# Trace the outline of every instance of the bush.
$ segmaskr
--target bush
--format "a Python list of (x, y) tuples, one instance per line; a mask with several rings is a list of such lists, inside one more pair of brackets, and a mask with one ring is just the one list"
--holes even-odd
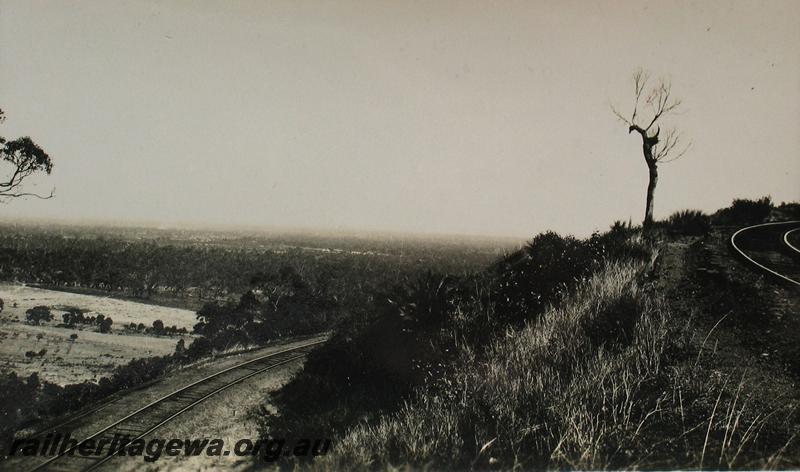
[(185, 351), (179, 354), (190, 361), (195, 361), (213, 352), (214, 347), (211, 341), (204, 337), (200, 337), (195, 339)]
[(38, 390), (41, 385), (37, 374), (32, 374), (26, 379), (19, 378), (16, 373), (0, 373), (0, 396), (4, 399), (0, 404), (0, 442), (0, 457), (2, 457), (5, 448), (11, 444), (11, 440), (16, 430), (19, 426), (36, 418), (36, 406), (34, 402)]
[(715, 223), (727, 225), (748, 225), (762, 223), (768, 218), (774, 207), (770, 196), (766, 196), (757, 200), (743, 199), (735, 199), (730, 207), (725, 209), (719, 210), (714, 216)]
[(776, 209), (780, 215), (780, 219), (785, 220), (795, 220), (800, 219), (800, 202), (782, 202)]
[(496, 315), (502, 318), (503, 324), (512, 323), (517, 325), (538, 315), (546, 304), (556, 299), (565, 293), (568, 286), (578, 280), (592, 270), (600, 253), (594, 247), (572, 237), (563, 237), (551, 231), (537, 236), (522, 249), (504, 258), (495, 269), (497, 276), (497, 284), (493, 292), (497, 304)]
[(705, 236), (711, 231), (711, 217), (698, 210), (682, 210), (672, 214), (666, 221), (664, 225), (669, 232), (676, 234), (694, 236)]

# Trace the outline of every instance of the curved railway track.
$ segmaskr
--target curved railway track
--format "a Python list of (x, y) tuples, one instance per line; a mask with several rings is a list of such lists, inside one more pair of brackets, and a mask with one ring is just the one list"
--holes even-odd
[(739, 229), (730, 238), (731, 248), (750, 264), (775, 277), (796, 286), (800, 286), (800, 242), (800, 221), (764, 223)]
[[(797, 246), (800, 245), (800, 227), (787, 231), (784, 235), (784, 243), (791, 249), (800, 255), (800, 247)], [(798, 245), (793, 244), (790, 240), (790, 236), (796, 239)]]
[[(189, 384), (146, 405), (118, 420), (81, 439), (78, 444), (91, 439), (96, 443), (105, 439), (110, 442), (116, 437), (127, 436), (131, 441), (143, 438), (200, 403), (213, 396), (250, 378), (303, 357), (315, 347), (326, 341), (319, 340), (268, 354), (228, 368)], [(116, 457), (115, 455), (84, 456), (74, 453), (79, 446), (76, 445), (36, 466), (30, 471), (93, 471)]]

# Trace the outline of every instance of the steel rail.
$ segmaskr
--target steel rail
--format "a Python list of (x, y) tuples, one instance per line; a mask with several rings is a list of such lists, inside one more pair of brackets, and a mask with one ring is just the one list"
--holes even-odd
[[(173, 399), (195, 387), (208, 383), (227, 373), (245, 368), (255, 363), (273, 358), (280, 355), (304, 349), (324, 343), (327, 340), (320, 340), (270, 353), (227, 368), (198, 380), (182, 387), (153, 401), (116, 421), (91, 434), (64, 451), (34, 467), (31, 472), (42, 470), (65, 456), (74, 457), (71, 453), (78, 449), (81, 444), (98, 437), (134, 417), (163, 404), (168, 400)], [(298, 355), (258, 369), (247, 374), (232, 380), (192, 401), (189, 405), (183, 406), (178, 405), (178, 411), (173, 413), (153, 426), (147, 427), (145, 433), (138, 433), (136, 439), (146, 436), (181, 414), (214, 395), (256, 375), (288, 363), (303, 357), (303, 355)], [(103, 456), (98, 457), (99, 462), (94, 463), (80, 470), (88, 471), (93, 470), (117, 455)]]
[(798, 231), (800, 231), (800, 228), (795, 228), (790, 230), (785, 233), (783, 239), (785, 244), (791, 249), (798, 253), (800, 253), (800, 248), (797, 247), (792, 244), (789, 240), (789, 234)]
[[(179, 410), (134, 438), (130, 441), (135, 441), (143, 438), (153, 432), (180, 415), (212, 396), (223, 391), (256, 375), (304, 357), (302, 354), (266, 367), (239, 378), (218, 388)], [(91, 471), (97, 468), (118, 456), (113, 454), (108, 454), (97, 462), (84, 469), (85, 472)]]
[[(126, 395), (146, 388), (163, 379), (155, 379), (146, 382), (140, 385), (128, 388), (121, 392), (116, 392), (105, 399), (97, 406), (84, 410), (65, 418), (60, 422), (51, 424), (30, 434), (29, 438), (35, 438), (44, 436), (49, 433), (57, 431), (67, 425), (75, 422), (110, 407), (122, 399), (119, 395), (122, 394)], [(221, 356), (223, 358), (230, 355), (245, 354), (256, 350), (276, 347), (275, 343), (255, 348), (250, 348)], [(285, 344), (304, 341), (318, 337), (318, 335), (310, 336), (306, 335), (293, 337), (280, 341)]]
[[(786, 222), (778, 222), (764, 223), (741, 228), (731, 235), (730, 239), (730, 243), (733, 249), (739, 253), (743, 257), (752, 264), (769, 273), (793, 284), (800, 286), (800, 281), (795, 280), (784, 275), (756, 261), (741, 249), (736, 242), (736, 237), (745, 232), (758, 228), (768, 226), (792, 224), (800, 224), (800, 221), (788, 221)], [(784, 241), (788, 244), (786, 235), (784, 235)], [(791, 248), (796, 249), (790, 243), (789, 245)]]

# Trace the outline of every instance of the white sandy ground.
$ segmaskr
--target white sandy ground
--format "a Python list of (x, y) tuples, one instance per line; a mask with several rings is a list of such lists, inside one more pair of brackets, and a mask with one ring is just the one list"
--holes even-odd
[[(187, 345), (191, 343), (193, 336), (157, 336), (124, 332), (123, 325), (133, 322), (152, 326), (153, 321), (160, 319), (168, 326), (186, 327), (189, 331), (197, 320), (193, 311), (145, 304), (115, 299), (47, 290), (20, 285), (0, 284), (0, 296), (4, 301), (5, 306), (0, 316), (0, 371), (13, 371), (24, 377), (36, 372), (41, 379), (62, 385), (87, 381), (95, 381), (111, 372), (113, 368), (134, 359), (164, 355), (173, 353), (178, 340), (182, 338)], [(111, 333), (99, 333), (94, 326), (79, 325), (74, 328), (58, 327), (62, 314), (57, 307), (71, 307), (89, 310), (89, 316), (100, 314), (111, 317), (114, 321)], [(51, 306), (55, 319), (51, 322), (36, 327), (24, 323), (26, 310), (38, 305)], [(24, 356), (27, 351), (39, 352), (43, 349), (47, 351), (44, 356), (31, 358)], [(74, 333), (79, 337), (74, 341), (69, 338)]]

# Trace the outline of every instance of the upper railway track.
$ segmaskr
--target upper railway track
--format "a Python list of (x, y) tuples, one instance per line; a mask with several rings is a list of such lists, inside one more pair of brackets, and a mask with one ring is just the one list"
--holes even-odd
[(800, 221), (766, 223), (745, 227), (733, 233), (730, 239), (730, 244), (734, 252), (750, 265), (776, 279), (795, 286), (800, 286), (800, 232)]

